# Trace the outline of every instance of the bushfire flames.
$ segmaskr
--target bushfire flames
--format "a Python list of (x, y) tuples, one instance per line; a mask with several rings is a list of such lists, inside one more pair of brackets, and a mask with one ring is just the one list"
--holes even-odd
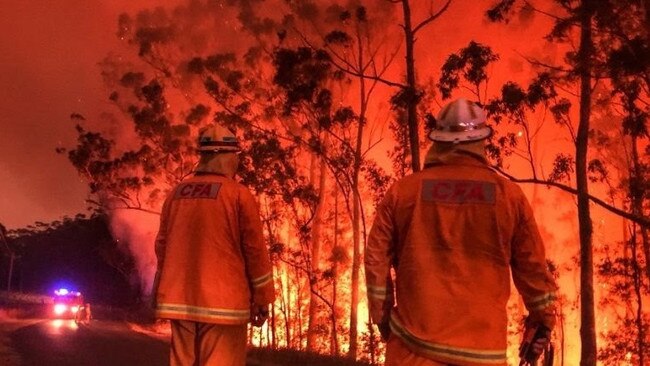
[[(579, 330), (579, 288), (576, 260), (577, 250), (573, 247), (566, 248), (563, 243), (572, 243), (575, 239), (575, 223), (546, 221), (542, 218), (558, 213), (569, 215), (575, 208), (567, 200), (568, 196), (543, 189), (542, 194), (546, 203), (540, 201), (535, 205), (549, 251), (548, 256), (556, 268), (560, 287), (560, 319), (553, 337), (556, 365), (578, 365), (580, 357)], [(306, 349), (309, 317), (309, 283), (299, 265), (287, 263), (287, 259), (275, 255), (275, 272), (274, 277), (278, 299), (272, 308), (270, 321), (261, 329), (251, 328), (249, 333), (251, 345), (264, 347)], [(318, 320), (318, 343), (314, 350), (330, 355), (335, 349), (337, 354), (345, 354), (349, 340), (344, 327), (349, 315), (351, 286), (349, 274), (349, 264), (341, 263), (336, 279), (330, 278), (327, 285), (317, 290), (323, 298), (319, 305)], [(617, 330), (616, 318), (621, 316), (621, 312), (629, 311), (625, 305), (614, 305), (608, 301), (610, 284), (604, 281), (598, 281), (597, 294), (600, 300), (596, 310), (598, 315), (599, 345), (607, 345), (608, 339), (604, 334)], [(126, 242), (152, 243), (157, 224), (153, 224), (150, 215), (132, 212), (121, 212), (122, 220), (116, 220), (122, 230), (120, 235)], [(508, 307), (510, 314), (508, 359), (510, 365), (517, 365), (519, 361), (518, 352), (525, 309), (523, 303), (513, 286), (513, 293)], [(357, 327), (362, 343), (358, 357), (372, 359), (368, 351), (374, 347), (375, 362), (381, 364), (383, 357), (383, 346), (378, 338), (378, 331), (374, 329), (374, 345), (370, 344), (367, 307), (365, 291), (362, 287)], [(605, 219), (598, 219), (596, 229), (600, 234), (596, 248), (601, 255), (613, 255), (602, 251), (610, 237), (618, 234), (614, 229), (625, 224), (621, 219), (609, 218), (617, 224), (608, 226)], [(142, 249), (137, 252), (141, 265), (144, 285), (148, 286), (153, 275), (155, 261), (152, 250)], [(287, 246), (297, 239), (297, 235), (286, 227), (281, 235)], [(632, 352), (625, 352), (625, 360), (615, 365), (635, 365)], [(351, 241), (351, 234), (347, 229), (339, 234), (339, 241)], [(372, 202), (366, 202), (367, 209), (371, 212)], [(535, 198), (535, 193), (531, 191), (533, 202), (541, 197)], [(337, 323), (338, 330), (332, 328), (333, 322)], [(346, 249), (346, 256), (351, 256), (350, 250)], [(345, 218), (338, 225), (345, 225)], [(600, 212), (603, 217), (610, 216)]]
[[(107, 86), (113, 89), (110, 98), (126, 114), (112, 118), (112, 131), (103, 131), (112, 141), (106, 142), (80, 129), (79, 145), (71, 160), (100, 196), (99, 202), (109, 209), (114, 235), (134, 253), (144, 292), (149, 291), (155, 268), (153, 242), (158, 226), (156, 213), (169, 187), (191, 173), (195, 160), (193, 146), (198, 129), (215, 119), (234, 126), (245, 147), (240, 179), (256, 193), (274, 265), (277, 300), (272, 306), (270, 320), (262, 329), (250, 329), (250, 344), (257, 346), (300, 349), (338, 355), (348, 354), (381, 364), (383, 348), (377, 329), (370, 327), (360, 262), (377, 201), (393, 179), (409, 172), (411, 152), (405, 116), (403, 76), (406, 66), (396, 61), (403, 50), (401, 9), (371, 0), (364, 8), (357, 2), (316, 1), (307, 6), (280, 1), (262, 18), (245, 0), (235, 7), (222, 2), (191, 1), (168, 13), (163, 8), (120, 17), (119, 36), (134, 53), (132, 62), (107, 58), (103, 64)], [(555, 20), (542, 14), (563, 14), (560, 6), (548, 0), (538, 10), (528, 3), (509, 27), (487, 23), (484, 11), (472, 2), (445, 7), (444, 2), (435, 1), (413, 4), (413, 14), (425, 19), (437, 8), (445, 15), (434, 19), (435, 30), (422, 27), (418, 44), (437, 44), (415, 52), (422, 93), (418, 113), (421, 120), (440, 109), (444, 93), (442, 73), (448, 57), (464, 67), (452, 76), (452, 95), (475, 98), (489, 107), (497, 133), (493, 153), (500, 170), (515, 179), (529, 177), (522, 186), (533, 207), (547, 247), (547, 257), (560, 286), (558, 324), (553, 337), (556, 364), (572, 366), (580, 363), (580, 256), (574, 167), (579, 89), (574, 79), (564, 79), (551, 88), (548, 74), (538, 74), (545, 65), (564, 64), (572, 45), (541, 40)], [(591, 206), (595, 279), (597, 343), (609, 365), (638, 365), (639, 361), (637, 331), (648, 325), (638, 311), (649, 299), (642, 270), (646, 262), (641, 252), (642, 230), (609, 208), (617, 208), (639, 214), (647, 211), (632, 208), (625, 186), (629, 182), (634, 151), (646, 151), (648, 140), (625, 135), (617, 122), (626, 117), (602, 100), (619, 98), (611, 86), (598, 86), (591, 127), (592, 141), (589, 194), (609, 198)], [(513, 287), (510, 306), (508, 363), (516, 365), (525, 309)], [(518, 108), (500, 92), (514, 90), (529, 99)], [(534, 83), (549, 97), (545, 104), (534, 104), (538, 89), (519, 87), (516, 83)], [(468, 69), (482, 65), (489, 76)], [(423, 155), (429, 146), (424, 140), (417, 151)], [(489, 50), (471, 42), (475, 39), (493, 47)], [(425, 136), (424, 122), (419, 122), (419, 137)], [(467, 195), (482, 194), (482, 190), (468, 188)], [(525, 42), (513, 33), (529, 32)], [(358, 75), (374, 68), (371, 78)], [(439, 187), (436, 194), (446, 195), (445, 187)], [(98, 161), (107, 171), (96, 170)]]

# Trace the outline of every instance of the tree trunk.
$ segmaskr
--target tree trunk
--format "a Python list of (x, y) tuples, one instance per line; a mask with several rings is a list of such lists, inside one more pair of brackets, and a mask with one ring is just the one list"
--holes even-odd
[(580, 249), (580, 277), (581, 291), (580, 295), (581, 309), (581, 355), (580, 366), (596, 366), (597, 348), (595, 322), (595, 303), (594, 298), (593, 273), (592, 223), (590, 213), (587, 168), (587, 158), (591, 109), (591, 81), (593, 44), (591, 27), (593, 15), (592, 0), (582, 0), (581, 5), (581, 31), (579, 55), (580, 87), (580, 112), (579, 123), (576, 141), (576, 171)]
[(10, 248), (6, 238), (4, 226), (0, 225), (0, 240), (6, 249), (9, 256), (9, 266), (7, 276), (7, 291), (11, 291), (13, 273), (15, 254)]
[(359, 177), (361, 162), (361, 145), (363, 133), (363, 127), (365, 119), (365, 112), (367, 107), (365, 96), (365, 81), (362, 77), (360, 81), (361, 109), (358, 123), (356, 147), (355, 151), (352, 190), (353, 209), (352, 216), (353, 244), (353, 252), (351, 281), (350, 328), (350, 346), (348, 356), (356, 359), (357, 349), (358, 319), (359, 287), (359, 283), (361, 260), (361, 252), (360, 217), (361, 213), (359, 187)]
[[(298, 286), (298, 293), (296, 297), (296, 303), (297, 309), (295, 313), (296, 324), (297, 330), (297, 345), (298, 349), (304, 349), (306, 342), (304, 328), (304, 319), (302, 303), (303, 296), (305, 296), (304, 291), (303, 285), (302, 284)], [(300, 282), (304, 279), (302, 279), (300, 270), (297, 267), (295, 270), (295, 275), (298, 282)], [(308, 294), (311, 295), (308, 286)]]
[(643, 275), (639, 265), (637, 249), (638, 244), (637, 241), (636, 225), (632, 224), (632, 236), (630, 241), (631, 247), (631, 256), (633, 272), (632, 276), (636, 305), (635, 323), (637, 330), (637, 336), (636, 343), (639, 360), (639, 365), (644, 365), (644, 353), (645, 333), (643, 317), (643, 308), (642, 281)]
[[(638, 140), (636, 136), (632, 136), (631, 142), (632, 164), (632, 168), (630, 174), (630, 196), (632, 203), (632, 213), (640, 217), (643, 216), (643, 209), (644, 193), (643, 189), (644, 185), (644, 180), (643, 173), (638, 150)], [(644, 227), (640, 225), (639, 230), (641, 236), (642, 248), (646, 263), (650, 263), (650, 239), (648, 234), (648, 230)], [(650, 265), (645, 267), (645, 274), (649, 282), (650, 280)]]
[(12, 252), (9, 257), (9, 264), (7, 282), (7, 291), (11, 291), (13, 272), (14, 266), (15, 254)]
[(284, 316), (285, 340), (285, 346), (290, 349), (291, 345), (291, 330), (290, 325), (292, 321), (290, 306), (291, 300), (290, 290), (288, 285), (289, 279), (287, 273), (286, 282), (286, 290), (284, 283), (285, 282), (281, 283), (282, 293), (282, 305), (281, 310)]
[[(645, 331), (643, 319), (643, 298), (642, 294), (643, 282), (643, 276), (637, 254), (637, 229), (640, 234), (643, 253), (647, 264), (650, 257), (650, 245), (647, 230), (642, 226), (638, 228), (634, 223), (632, 226), (632, 237), (630, 241), (632, 246), (632, 252), (633, 276), (637, 310), (635, 322), (637, 329), (637, 347), (640, 365), (644, 365), (644, 361), (645, 357), (644, 353)], [(645, 193), (643, 189), (645, 183), (638, 150), (638, 142), (636, 136), (632, 136), (631, 142), (632, 164), (630, 174), (630, 182), (629, 191), (632, 204), (632, 210), (634, 215), (643, 216), (643, 203)], [(650, 281), (650, 265), (645, 266), (646, 271), (645, 275)]]
[[(334, 356), (339, 356), (339, 350), (337, 326), (337, 315), (336, 311), (337, 307), (338, 274), (338, 260), (336, 257), (332, 262), (332, 276), (333, 274), (332, 291), (331, 334), (330, 353)], [(338, 201), (339, 200), (338, 195), (339, 189), (337, 185), (335, 188), (334, 219), (334, 240), (333, 247), (338, 249), (339, 218)]]
[(272, 303), (271, 304), (271, 327), (270, 325), (271, 331), (271, 346), (274, 350), (278, 348), (277, 341), (277, 336), (276, 319), (275, 302), (274, 302)]
[(404, 17), (404, 26), (406, 53), (406, 66), (407, 86), (405, 91), (408, 99), (407, 106), (407, 123), (409, 135), (409, 142), (412, 161), (411, 165), (414, 173), (420, 170), (419, 132), (417, 114), (417, 106), (418, 102), (416, 81), (414, 51), (415, 37), (412, 27), (411, 17), (410, 0), (402, 0), (403, 13)]
[(560, 313), (560, 318), (558, 323), (560, 324), (560, 329), (562, 332), (562, 336), (560, 339), (560, 352), (562, 352), (562, 356), (560, 356), (560, 366), (564, 366), (564, 363), (566, 359), (566, 328), (564, 322), (564, 312), (563, 314), (561, 310)]
[(358, 316), (359, 290), (360, 267), (361, 263), (360, 216), (360, 206), (358, 190), (358, 172), (355, 172), (353, 187), (353, 217), (352, 221), (353, 227), (353, 256), (352, 260), (351, 289), (350, 320), (350, 346), (348, 354), (349, 358), (356, 358), (357, 350)]
[[(353, 241), (353, 256), (352, 261), (351, 288), (350, 329), (350, 345), (348, 356), (353, 359), (356, 359), (357, 350), (358, 318), (359, 288), (359, 282), (361, 262), (361, 198), (359, 190), (359, 178), (363, 156), (362, 155), (362, 147), (363, 135), (368, 105), (368, 97), (366, 94), (366, 81), (362, 76), (359, 80), (360, 111), (359, 113), (354, 158), (354, 164), (352, 180), (352, 194), (353, 206), (352, 219)], [(359, 32), (357, 32), (358, 58), (359, 69), (363, 68), (364, 62), (363, 44)]]
[(317, 276), (320, 270), (323, 219), (326, 191), (327, 166), (324, 158), (319, 159), (319, 172), (318, 203), (316, 209), (312, 228), (311, 263), (309, 277), (310, 299), (307, 338), (307, 350), (316, 352), (318, 343), (318, 335), (316, 331), (318, 323), (318, 307), (319, 299), (314, 293), (317, 282)]

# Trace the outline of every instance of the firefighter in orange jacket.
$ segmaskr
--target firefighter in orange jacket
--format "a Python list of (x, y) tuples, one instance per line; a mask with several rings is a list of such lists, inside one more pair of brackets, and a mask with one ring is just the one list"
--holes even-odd
[[(528, 201), (519, 187), (491, 170), (485, 158), (484, 141), (491, 135), (492, 129), (485, 125), (485, 114), (478, 105), (461, 98), (447, 105), (439, 114), (436, 126), (428, 136), (435, 143), (427, 155), (424, 169), (400, 180), (391, 187), (377, 209), (376, 217), (368, 239), (365, 260), (367, 288), (372, 319), (379, 326), (384, 339), (388, 339), (386, 365), (430, 366), (437, 365), (506, 365), (507, 331), (506, 304), (510, 294), (510, 274), (529, 312), (527, 326), (545, 325), (551, 330), (555, 321), (555, 294), (557, 287), (547, 267), (544, 247)], [(549, 340), (549, 333), (533, 345), (535, 352), (540, 353)]]
[(245, 364), (248, 322), (261, 327), (268, 317), (268, 306), (274, 299), (273, 272), (263, 236), (262, 227), (256, 201), (247, 188), (233, 180), (239, 161), (236, 153), (240, 150), (237, 139), (231, 131), (219, 125), (214, 125), (201, 132), (199, 140), (200, 161), (194, 175), (185, 180), (173, 189), (163, 206), (159, 231), (155, 245), (158, 264), (153, 290), (156, 317), (171, 320), (172, 336), (170, 360), (172, 366), (191, 365), (207, 365), (232, 366)]

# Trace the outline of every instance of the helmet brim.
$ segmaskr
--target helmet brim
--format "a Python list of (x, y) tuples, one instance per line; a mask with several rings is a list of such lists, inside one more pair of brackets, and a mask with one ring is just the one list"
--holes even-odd
[(482, 140), (488, 138), (492, 135), (493, 131), (491, 127), (487, 126), (478, 129), (472, 130), (467, 131), (457, 132), (434, 130), (429, 133), (428, 138), (433, 141), (442, 142), (451, 142), (456, 143), (477, 141)]
[(241, 149), (237, 147), (219, 147), (209, 146), (205, 146), (203, 147), (199, 147), (198, 150), (199, 152), (208, 153), (237, 153), (241, 151)]

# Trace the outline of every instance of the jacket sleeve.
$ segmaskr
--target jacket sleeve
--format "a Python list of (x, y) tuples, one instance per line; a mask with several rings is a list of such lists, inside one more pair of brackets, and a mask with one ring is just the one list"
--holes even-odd
[(514, 284), (523, 298), (526, 307), (529, 313), (528, 321), (534, 323), (541, 323), (553, 330), (556, 319), (556, 301), (558, 288), (547, 264), (544, 245), (539, 232), (530, 204), (522, 192), (518, 189), (519, 197), (517, 205), (517, 219), (512, 243), (512, 253), (511, 264)]
[(367, 290), (370, 314), (373, 322), (380, 325), (388, 322), (391, 310), (394, 304), (393, 283), (391, 275), (391, 266), (393, 262), (394, 250), (394, 244), (396, 239), (395, 230), (395, 226), (393, 218), (394, 196), (392, 187), (377, 208), (375, 219), (368, 238), (365, 254), (365, 269)]
[(155, 307), (161, 271), (164, 264), (164, 260), (166, 248), (166, 236), (168, 223), (171, 194), (165, 201), (162, 208), (159, 229), (155, 241), (154, 249), (157, 262), (156, 271), (153, 283), (151, 296), (154, 307)]
[(274, 301), (275, 295), (273, 277), (273, 270), (268, 252), (263, 235), (262, 225), (256, 201), (248, 190), (243, 188), (240, 195), (240, 226), (242, 250), (246, 264), (246, 269), (252, 296), (252, 301), (258, 305), (266, 305)]

